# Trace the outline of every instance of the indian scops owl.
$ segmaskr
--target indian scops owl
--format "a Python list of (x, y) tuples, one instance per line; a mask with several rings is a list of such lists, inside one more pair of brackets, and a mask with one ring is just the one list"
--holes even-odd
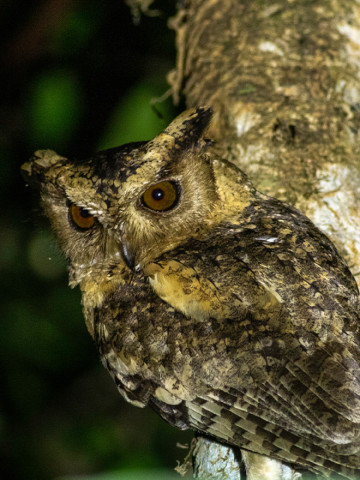
[(191, 428), (229, 444), (279, 460), (295, 468), (337, 478), (350, 478), (360, 472), (360, 391), (359, 302), (357, 286), (348, 268), (329, 239), (295, 208), (257, 192), (244, 173), (230, 163), (215, 155), (210, 141), (203, 138), (213, 112), (207, 108), (196, 108), (181, 115), (153, 140), (131, 144), (101, 152), (86, 161), (71, 161), (49, 150), (39, 151), (21, 168), (29, 182), (39, 185), (46, 214), (50, 219), (68, 262), (71, 286), (80, 285), (87, 327), (99, 350), (102, 359), (125, 399), (137, 406), (149, 405), (171, 424), (182, 429)]

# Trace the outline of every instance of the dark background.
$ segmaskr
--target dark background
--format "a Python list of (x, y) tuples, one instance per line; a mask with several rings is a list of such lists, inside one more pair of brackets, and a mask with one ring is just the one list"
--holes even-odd
[(2, 197), (0, 232), (1, 309), (0, 318), (0, 383), (1, 399), (0, 422), (0, 469), (2, 478), (14, 480), (70, 479), (80, 475), (97, 479), (156, 480), (172, 478), (171, 470), (186, 454), (175, 443), (188, 443), (192, 435), (171, 428), (149, 409), (139, 409), (127, 404), (117, 392), (108, 374), (100, 364), (97, 352), (85, 327), (81, 311), (79, 291), (68, 288), (66, 268), (39, 207), (38, 197), (24, 183), (20, 175), (20, 166), (37, 149), (50, 148), (65, 156), (85, 157), (99, 150), (131, 141), (148, 139), (160, 132), (177, 112), (169, 99), (156, 105), (157, 114), (149, 102), (169, 89), (164, 77), (175, 63), (174, 33), (167, 28), (166, 19), (175, 13), (175, 2), (155, 1), (152, 8), (159, 10), (159, 16), (141, 17), (138, 26), (124, 0), (48, 0), (36, 1), (0, 0), (1, 42), (0, 163), (0, 193)]

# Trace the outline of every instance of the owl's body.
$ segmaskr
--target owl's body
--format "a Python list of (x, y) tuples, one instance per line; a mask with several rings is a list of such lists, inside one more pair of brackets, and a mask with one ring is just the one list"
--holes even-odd
[(256, 191), (241, 170), (211, 154), (211, 143), (201, 138), (212, 114), (208, 109), (196, 109), (178, 118), (160, 135), (150, 142), (134, 144), (104, 152), (86, 162), (72, 162), (48, 151), (41, 152), (23, 168), (30, 179), (39, 181), (44, 204), (69, 262), (71, 285), (80, 284), (87, 326), (99, 349), (102, 359), (124, 397), (137, 406), (149, 405), (170, 423), (180, 428), (191, 428), (215, 437), (228, 444), (277, 459), (295, 467), (334, 477), (349, 478), (360, 471), (360, 389), (359, 302), (357, 286), (347, 267), (328, 238), (295, 209)]

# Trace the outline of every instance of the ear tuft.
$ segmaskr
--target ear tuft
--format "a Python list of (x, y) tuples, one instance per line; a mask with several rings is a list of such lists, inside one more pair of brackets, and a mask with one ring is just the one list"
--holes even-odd
[(213, 111), (211, 107), (198, 107), (196, 108), (187, 110), (177, 117), (175, 119), (163, 132), (165, 135), (169, 135), (174, 138), (176, 146), (182, 149), (197, 147), (198, 142), (202, 139), (203, 135), (209, 124), (213, 115)]

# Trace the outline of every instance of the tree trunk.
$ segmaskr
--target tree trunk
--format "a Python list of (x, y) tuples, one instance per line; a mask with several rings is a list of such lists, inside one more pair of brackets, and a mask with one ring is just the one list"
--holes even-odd
[[(347, 260), (355, 276), (360, 272), (360, 176), (358, 156), (359, 152), (360, 92), (360, 0), (280, 0), (273, 2), (261, 0), (186, 0), (170, 26), (175, 29), (178, 53), (176, 69), (169, 77), (175, 101), (184, 94), (187, 106), (210, 105), (216, 111), (209, 136), (214, 139), (219, 154), (235, 163), (248, 174), (258, 190), (294, 205), (313, 220), (333, 241)], [(194, 459), (196, 479), (240, 479), (241, 462), (231, 449), (200, 437)], [(299, 478), (298, 474), (270, 459), (243, 452), (243, 461), (246, 467), (248, 480), (282, 479)]]

